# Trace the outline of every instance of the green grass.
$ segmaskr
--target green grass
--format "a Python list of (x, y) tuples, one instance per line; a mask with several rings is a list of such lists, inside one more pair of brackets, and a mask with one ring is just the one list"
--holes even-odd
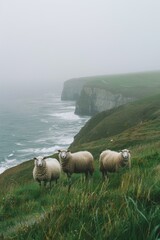
[[(71, 191), (68, 195), (67, 191), (67, 181), (64, 173), (58, 184), (53, 186), (51, 191), (47, 188), (41, 188), (32, 179), (27, 183), (17, 183), (16, 185), (8, 186), (8, 189), (1, 187), (0, 204), (0, 231), (9, 239), (103, 239), (129, 239), (156, 239), (160, 236), (160, 177), (159, 173), (160, 169), (160, 142), (155, 140), (154, 144), (148, 144), (138, 145), (131, 148), (132, 158), (132, 166), (131, 170), (122, 170), (118, 173), (109, 175), (109, 181), (102, 182), (100, 173), (98, 169), (98, 162), (95, 158), (95, 172), (93, 178), (86, 184), (82, 175), (73, 175)], [(23, 171), (20, 173), (23, 175)]]
[[(6, 171), (0, 175), (0, 239), (31, 240), (49, 239), (72, 240), (83, 239), (100, 240), (106, 239), (113, 240), (156, 240), (160, 239), (160, 137), (159, 110), (157, 106), (158, 100), (150, 101), (152, 108), (149, 108), (145, 99), (143, 103), (139, 104), (140, 108), (140, 113), (144, 111), (146, 115), (142, 122), (137, 123), (133, 117), (129, 119), (134, 123), (127, 128), (116, 134), (98, 138), (97, 140), (74, 144), (70, 147), (74, 151), (82, 149), (87, 149), (93, 153), (95, 160), (95, 171), (93, 177), (87, 182), (84, 181), (84, 176), (80, 174), (73, 174), (71, 191), (68, 194), (67, 178), (63, 173), (58, 183), (53, 185), (52, 189), (41, 187), (34, 181), (32, 175), (34, 164), (33, 160), (28, 161)], [(126, 169), (122, 169), (117, 173), (109, 173), (109, 180), (103, 182), (99, 168), (98, 160), (100, 152), (107, 148), (118, 150), (125, 148), (130, 148), (132, 159), (132, 166), (130, 170)], [(88, 122), (86, 126), (90, 130), (103, 119), (105, 113), (102, 113), (92, 121)], [(115, 111), (107, 113), (108, 118)], [(121, 114), (123, 114), (125, 108), (121, 108)], [(151, 110), (145, 111), (146, 107)], [(139, 109), (137, 104), (135, 110)], [(118, 130), (118, 121), (116, 127)]]
[[(110, 104), (117, 105), (123, 105), (122, 98), (126, 102), (132, 102), (146, 97), (152, 96), (156, 94), (160, 94), (160, 71), (154, 72), (145, 72), (137, 73), (123, 74), (111, 75), (97, 76), (85, 78), (80, 78), (75, 80), (80, 82), (83, 81), (83, 87), (81, 91), (80, 95), (76, 102), (76, 106), (75, 113), (82, 115), (94, 115), (102, 110), (100, 109), (106, 109), (111, 108)], [(105, 108), (104, 103), (102, 108), (101, 100), (106, 102), (106, 106)], [(105, 99), (105, 96), (108, 96), (109, 100)], [(70, 88), (72, 88), (72, 84), (71, 86)], [(74, 92), (74, 86), (73, 89)]]
[(97, 76), (85, 78), (81, 78), (80, 80), (82, 79), (86, 79), (86, 84), (84, 85), (89, 86), (94, 88), (96, 87), (110, 91), (116, 94), (117, 93), (121, 93), (125, 96), (130, 96), (134, 95), (134, 97), (138, 99), (144, 97), (151, 95), (158, 94), (160, 91), (160, 72), (158, 71), (156, 72), (143, 72), (126, 74), (108, 75), (101, 76)]
[[(92, 141), (102, 139), (100, 138), (112, 137), (134, 126), (138, 128), (143, 124), (148, 122), (149, 121), (155, 121), (153, 120), (159, 121), (160, 117), (159, 105), (160, 95), (160, 94), (154, 96), (130, 103), (114, 109), (102, 112), (98, 114), (91, 118), (75, 137), (74, 141), (72, 145), (73, 147), (83, 143), (90, 142)], [(155, 130), (160, 131), (160, 128), (158, 124), (157, 125), (158, 129), (154, 128)]]

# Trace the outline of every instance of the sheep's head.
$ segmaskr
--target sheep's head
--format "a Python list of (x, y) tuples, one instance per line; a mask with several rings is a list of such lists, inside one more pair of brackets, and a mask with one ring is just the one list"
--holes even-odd
[(125, 149), (121, 151), (121, 154), (124, 160), (127, 161), (128, 161), (128, 160), (130, 156), (130, 151), (126, 149)]
[(44, 157), (40, 156), (34, 158), (35, 164), (37, 167), (43, 167), (45, 165), (45, 161)]
[(58, 150), (59, 156), (62, 160), (66, 160), (68, 158), (70, 151), (68, 150)]

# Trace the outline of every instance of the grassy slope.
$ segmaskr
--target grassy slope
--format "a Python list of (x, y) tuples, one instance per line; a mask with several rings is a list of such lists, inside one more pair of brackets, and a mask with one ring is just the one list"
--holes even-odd
[[(0, 177), (0, 234), (2, 231), (6, 239), (93, 239), (122, 239), (124, 240), (133, 239), (137, 240), (156, 239), (160, 236), (160, 179), (160, 132), (159, 119), (160, 113), (157, 106), (158, 96), (150, 100), (151, 106), (147, 112), (146, 112), (147, 100), (144, 100), (144, 104), (137, 104), (136, 111), (140, 106), (140, 112), (146, 113), (145, 122), (136, 122), (132, 116), (129, 120), (135, 122), (128, 128), (122, 129), (119, 133), (90, 142), (86, 142), (72, 146), (72, 150), (86, 149), (91, 150), (95, 157), (95, 171), (93, 180), (86, 184), (80, 175), (73, 175), (73, 185), (69, 194), (67, 192), (67, 184), (66, 177), (62, 173), (62, 177), (57, 185), (53, 187), (51, 191), (48, 189), (39, 189), (39, 185), (32, 180), (32, 174), (33, 162), (29, 161), (6, 171)], [(129, 171), (124, 170), (115, 174), (110, 174), (110, 180), (102, 183), (100, 173), (98, 169), (98, 157), (100, 152), (107, 147), (113, 149), (130, 148), (132, 156), (132, 169)], [(119, 108), (120, 116), (124, 114), (125, 108)], [(118, 129), (119, 121), (114, 126)], [(91, 131), (93, 127), (87, 126)], [(97, 123), (101, 120), (99, 116)]]
[(152, 97), (146, 98), (111, 110), (102, 112), (91, 118), (75, 137), (74, 142), (72, 145), (72, 147), (82, 143), (89, 142), (103, 138), (108, 137), (110, 137), (120, 133), (134, 126), (139, 125), (140, 125), (146, 121), (157, 119), (157, 120), (160, 119), (160, 112), (159, 108), (160, 94), (159, 94)]
[[(105, 89), (109, 96), (111, 92), (114, 96), (116, 102), (116, 98), (120, 98), (124, 99), (125, 96), (126, 100), (128, 97), (128, 102), (132, 100), (132, 101), (154, 95), (160, 93), (160, 72), (146, 72), (127, 74), (108, 75), (92, 77), (85, 78), (79, 79), (79, 81), (84, 80), (86, 81), (80, 95), (79, 99), (77, 99), (76, 106), (77, 106), (75, 112), (78, 114), (86, 115), (90, 114), (91, 115), (95, 115), (98, 111), (97, 106), (100, 101), (104, 101), (100, 98), (100, 91), (97, 89)], [(103, 94), (106, 93), (102, 91), (102, 95)]]
[(124, 96), (133, 96), (136, 98), (141, 98), (143, 97), (160, 93), (160, 72), (158, 71), (156, 72), (146, 72), (136, 73), (126, 74), (108, 75), (92, 77), (84, 78), (86, 79), (86, 83), (85, 85), (93, 87), (97, 87), (105, 89), (114, 93), (117, 93), (121, 92)]

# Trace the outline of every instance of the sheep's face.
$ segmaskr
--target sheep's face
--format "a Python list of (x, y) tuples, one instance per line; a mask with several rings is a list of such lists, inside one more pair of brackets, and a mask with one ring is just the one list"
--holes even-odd
[(130, 155), (130, 151), (126, 149), (122, 150), (121, 152), (123, 159), (127, 161), (129, 159)]
[(68, 157), (69, 150), (58, 150), (59, 154), (59, 157), (63, 160), (67, 159)]
[(35, 164), (37, 167), (41, 167), (45, 165), (44, 164), (45, 161), (43, 157), (39, 156), (39, 157), (34, 158), (35, 162)]

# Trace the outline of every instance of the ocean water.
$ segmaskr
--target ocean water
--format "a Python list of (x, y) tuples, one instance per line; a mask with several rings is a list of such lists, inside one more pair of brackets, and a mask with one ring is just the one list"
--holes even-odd
[(62, 148), (66, 148), (73, 142), (74, 137), (89, 118), (88, 116), (81, 117), (74, 114), (75, 107), (75, 103), (71, 101), (61, 101), (60, 94), (47, 93), (39, 96), (33, 96), (29, 98), (19, 98), (12, 100), (0, 103), (0, 173), (9, 168), (27, 160), (31, 159), (36, 156), (45, 156), (53, 153)]

